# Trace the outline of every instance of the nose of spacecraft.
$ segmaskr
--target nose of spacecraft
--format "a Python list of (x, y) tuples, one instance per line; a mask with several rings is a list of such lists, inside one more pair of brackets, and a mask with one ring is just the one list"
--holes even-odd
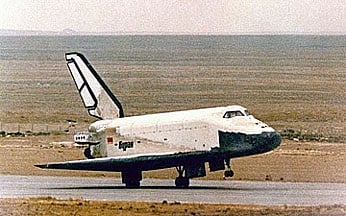
[(240, 155), (246, 154), (247, 155), (262, 153), (268, 152), (274, 149), (280, 145), (281, 141), (281, 137), (279, 133), (273, 130), (269, 131), (263, 132), (259, 134), (247, 134), (241, 133), (227, 132), (219, 131), (219, 135), (220, 147), (222, 150), (227, 151), (240, 152)]
[(279, 146), (281, 143), (281, 137), (279, 133), (275, 131), (272, 132), (262, 133), (262, 137), (263, 136), (261, 140), (262, 140), (262, 145), (266, 146), (269, 149), (267, 150), (272, 150)]

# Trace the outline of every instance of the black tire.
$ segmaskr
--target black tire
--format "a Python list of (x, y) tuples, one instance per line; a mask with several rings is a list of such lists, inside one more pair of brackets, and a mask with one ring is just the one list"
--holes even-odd
[(127, 189), (128, 188), (135, 189), (136, 188), (140, 188), (140, 181), (129, 181), (125, 183)]
[(227, 170), (224, 172), (224, 176), (227, 177), (233, 177), (234, 176), (234, 172), (231, 170)]
[(175, 184), (177, 188), (188, 188), (189, 186), (189, 182), (190, 184), (189, 178), (183, 177), (178, 177), (177, 179), (176, 177)]

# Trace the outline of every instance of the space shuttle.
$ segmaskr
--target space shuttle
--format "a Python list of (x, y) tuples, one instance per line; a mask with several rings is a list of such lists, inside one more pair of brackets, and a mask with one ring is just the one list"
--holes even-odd
[(138, 188), (142, 179), (142, 172), (176, 167), (177, 173), (175, 184), (177, 188), (188, 188), (191, 178), (206, 176), (207, 168), (211, 172), (224, 170), (224, 177), (232, 177), (234, 173), (231, 168), (231, 159), (241, 157), (270, 152), (279, 146), (281, 142), (280, 134), (273, 129), (250, 114), (246, 108), (237, 105), (151, 114), (125, 117), (122, 105), (83, 54), (77, 52), (65, 53), (66, 62), (85, 107), (90, 115), (98, 119), (89, 126), (88, 132), (76, 134), (74, 138), (76, 143), (87, 146), (84, 151), (85, 160), (80, 160), (34, 165), (40, 168), (52, 169), (80, 170), (114, 172), (121, 172), (122, 182), (128, 188)]

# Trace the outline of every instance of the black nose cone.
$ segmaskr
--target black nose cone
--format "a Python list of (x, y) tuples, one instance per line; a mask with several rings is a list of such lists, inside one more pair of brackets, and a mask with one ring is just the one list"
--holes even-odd
[(281, 137), (279, 133), (277, 132), (270, 132), (266, 133), (267, 138), (266, 145), (268, 145), (268, 147), (272, 150), (279, 146), (281, 143)]

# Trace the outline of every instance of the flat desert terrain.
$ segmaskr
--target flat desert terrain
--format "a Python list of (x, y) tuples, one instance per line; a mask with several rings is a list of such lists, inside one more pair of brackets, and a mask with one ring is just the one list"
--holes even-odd
[(198, 204), (164, 203), (118, 202), (94, 201), (90, 201), (79, 199), (60, 200), (49, 197), (43, 197), (40, 198), (6, 199), (0, 199), (0, 211), (1, 215), (10, 215), (14, 216), (31, 215), (117, 215), (135, 215), (139, 216), (144, 215), (181, 215), (204, 216), (208, 215), (219, 216), (236, 216), (240, 215), (245, 216), (282, 215), (284, 216), (295, 215), (312, 216), (316, 215), (331, 216), (343, 216), (346, 212), (346, 206), (342, 205), (305, 207), (293, 206), (285, 206), (271, 207), (263, 206), (241, 205)]

